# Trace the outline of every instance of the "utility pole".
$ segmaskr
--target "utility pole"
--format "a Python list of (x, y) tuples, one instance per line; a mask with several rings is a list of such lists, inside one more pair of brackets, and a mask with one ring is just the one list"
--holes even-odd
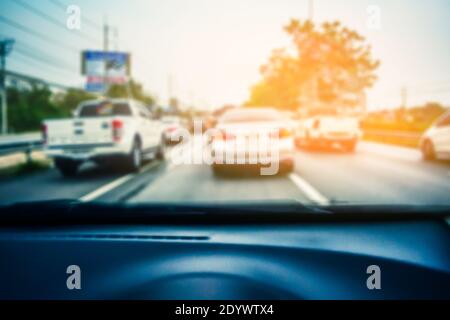
[(1, 41), (0, 42), (0, 79), (1, 97), (2, 125), (2, 134), (7, 134), (8, 130), (7, 98), (6, 77), (6, 56), (12, 51), (13, 45), (15, 41), (12, 39), (6, 39)]
[(314, 0), (309, 0), (308, 5), (308, 19), (312, 22), (314, 19)]
[(402, 87), (401, 92), (401, 107), (404, 109), (406, 109), (407, 105), (407, 100), (408, 92), (406, 87)]
[[(298, 99), (302, 109), (304, 110), (304, 115), (310, 114), (310, 111), (317, 108), (317, 100), (318, 96), (317, 92), (318, 88), (318, 80), (316, 75), (312, 75), (310, 79), (307, 80), (307, 84), (300, 86), (299, 91), (299, 95), (300, 95), (299, 99)], [(312, 24), (314, 17), (314, 0), (308, 0), (308, 19)]]
[[(310, 105), (309, 110), (313, 109), (314, 110), (318, 110), (316, 109), (320, 107), (318, 101), (318, 75), (314, 74), (312, 79), (310, 80), (311, 84), (312, 100), (311, 102), (310, 100), (311, 107)], [(308, 3), (308, 18), (311, 23), (315, 22), (314, 21), (314, 0), (309, 0)]]
[(119, 31), (117, 27), (113, 27), (113, 32), (112, 30), (113, 35), (114, 51), (118, 51), (119, 49)]
[(103, 39), (104, 69), (103, 82), (103, 86), (104, 96), (106, 97), (108, 90), (108, 63), (107, 56), (109, 48), (109, 28), (107, 20), (107, 19), (106, 15), (104, 18), (103, 33)]
[(169, 74), (168, 76), (167, 83), (168, 102), (168, 106), (170, 106), (171, 102), (172, 97), (173, 99), (173, 94), (174, 78), (173, 74)]
[(363, 90), (361, 90), (359, 98), (359, 110), (360, 108), (359, 114), (364, 115), (368, 114), (367, 113), (367, 95), (365, 91)]

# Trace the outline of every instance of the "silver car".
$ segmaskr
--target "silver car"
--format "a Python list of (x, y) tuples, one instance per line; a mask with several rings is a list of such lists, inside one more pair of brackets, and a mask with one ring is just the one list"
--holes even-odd
[(437, 120), (424, 134), (421, 139), (420, 144), (421, 149), (424, 160), (445, 159), (450, 159), (450, 111), (448, 111)]

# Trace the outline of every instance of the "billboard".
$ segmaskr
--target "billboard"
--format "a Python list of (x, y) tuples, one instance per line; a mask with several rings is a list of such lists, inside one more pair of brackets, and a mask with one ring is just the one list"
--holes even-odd
[(130, 54), (123, 52), (115, 52), (93, 51), (82, 51), (82, 62), (81, 64), (82, 68), (81, 73), (87, 77), (86, 90), (94, 92), (102, 92), (105, 88), (105, 84), (121, 84), (126, 82), (131, 73), (131, 67)]

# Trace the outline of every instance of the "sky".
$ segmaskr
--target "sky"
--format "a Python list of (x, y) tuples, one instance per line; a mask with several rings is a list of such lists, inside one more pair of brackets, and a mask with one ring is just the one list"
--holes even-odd
[[(102, 25), (105, 20), (119, 31), (116, 41), (111, 40), (113, 49), (126, 51), (132, 53), (132, 73), (134, 78), (143, 83), (146, 90), (157, 96), (161, 103), (165, 103), (170, 91), (185, 104), (193, 104), (205, 108), (215, 108), (227, 103), (241, 104), (248, 98), (250, 87), (260, 79), (259, 67), (267, 61), (273, 49), (290, 46), (290, 42), (282, 27), (292, 18), (305, 19), (309, 16), (309, 0), (86, 0), (0, 0), (0, 37), (8, 36), (16, 40), (15, 47), (7, 62), (8, 69), (70, 86), (83, 86), (84, 79), (80, 74), (80, 50), (102, 48)], [(382, 61), (377, 73), (379, 79), (373, 88), (368, 91), (368, 107), (372, 110), (398, 106), (401, 101), (401, 87), (407, 87), (407, 105), (412, 106), (435, 100), (450, 106), (450, 0), (313, 0), (313, 17), (315, 22), (339, 20), (364, 36), (373, 49), (373, 57)], [(78, 5), (81, 11), (81, 31), (70, 30), (65, 27), (67, 14), (62, 8), (70, 4)], [(379, 26), (367, 25), (373, 17), (372, 7), (379, 8)], [(37, 9), (46, 17), (30, 11), (30, 7)], [(29, 5), (24, 7), (21, 2)]]

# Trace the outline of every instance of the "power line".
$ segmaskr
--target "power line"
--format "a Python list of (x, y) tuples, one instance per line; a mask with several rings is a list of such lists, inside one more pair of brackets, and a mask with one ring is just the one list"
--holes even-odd
[[(19, 47), (17, 47), (16, 50), (19, 54), (25, 55), (35, 60), (48, 65), (52, 67), (60, 69), (65, 71), (69, 71), (70, 68), (67, 67), (61, 64), (56, 63), (50, 58), (39, 56), (36, 55), (27, 50), (23, 50)], [(71, 69), (71, 73), (73, 76), (72, 72), (76, 74), (78, 72), (74, 70), (76, 69)]]
[(444, 85), (433, 87), (423, 88), (415, 90), (413, 90), (413, 92), (418, 93), (425, 93), (439, 91), (445, 90), (449, 90), (450, 88), (450, 84), (446, 84), (448, 85)]
[(430, 95), (438, 93), (450, 93), (450, 87), (447, 86), (447, 87), (433, 89), (417, 91), (412, 92), (411, 94), (415, 96), (420, 95)]
[(411, 95), (424, 94), (436, 92), (445, 92), (445, 90), (449, 90), (450, 86), (450, 79), (445, 81), (437, 81), (420, 84), (404, 86), (395, 88), (393, 87), (389, 89), (382, 91), (385, 96), (398, 96), (398, 92), (400, 87), (400, 90), (406, 89), (408, 91), (408, 95), (411, 94)]
[(15, 50), (17, 54), (21, 55), (22, 57), (26, 57), (26, 58), (39, 63), (44, 64), (49, 67), (64, 73), (66, 78), (69, 74), (72, 76), (74, 76), (74, 74), (66, 69), (56, 66), (53, 64), (45, 60), (35, 56), (26, 51), (21, 50), (21, 49), (18, 48)]
[(47, 80), (32, 76), (22, 74), (18, 72), (12, 70), (8, 70), (5, 72), (6, 76), (10, 78), (14, 78), (24, 80), (30, 82), (38, 82), (43, 83), (51, 87), (55, 87), (66, 90), (71, 89), (78, 89), (75, 87), (69, 86), (58, 84), (60, 83), (55, 83)]
[[(64, 84), (67, 79), (69, 73), (57, 68), (50, 69), (46, 68), (46, 76), (50, 79), (54, 80), (49, 80), (43, 79), (38, 76), (34, 75), (37, 72), (30, 72), (30, 70), (27, 70), (27, 74), (20, 73), (21, 77), (32, 82), (36, 82), (32, 79), (44, 80), (41, 82), (50, 84), (55, 87), (66, 87), (69, 85)], [(31, 67), (36, 70), (42, 70), (44, 66), (40, 62), (33, 59), (25, 55), (17, 54), (14, 59), (15, 62), (28, 66), (26, 67)], [(8, 71), (15, 72), (10, 70)]]
[(66, 61), (57, 58), (47, 54), (40, 50), (33, 47), (27, 45), (21, 42), (17, 42), (17, 44), (21, 47), (22, 47), (29, 52), (33, 52), (34, 54), (38, 54), (41, 56), (45, 57), (50, 62), (54, 64), (55, 63), (65, 68), (75, 70), (79, 70)]
[[(56, 59), (52, 57), (48, 57), (44, 54), (41, 56), (34, 54), (39, 52), (41, 52), (20, 42), (18, 42), (14, 52), (19, 53), (21, 58), (26, 58), (31, 60), (35, 63), (37, 62), (43, 64), (45, 64), (60, 72), (64, 72), (66, 74), (65, 78), (69, 74), (73, 75), (77, 73), (76, 69), (69, 67), (67, 63), (61, 60)], [(17, 58), (14, 54), (11, 58), (13, 59)], [(69, 72), (68, 69), (72, 69), (73, 72)], [(24, 50), (20, 47), (25, 47), (25, 50)]]
[[(16, 41), (16, 45), (19, 46), (19, 50), (20, 52), (20, 47), (22, 47), (29, 52), (28, 53), (36, 55), (37, 54), (45, 58), (39, 58), (38, 56), (38, 59), (46, 59), (46, 61), (51, 63), (54, 64), (58, 64), (64, 68), (69, 69), (73, 68), (73, 65), (72, 65), (68, 62), (48, 54), (32, 46), (28, 45), (21, 41)], [(5, 34), (0, 33), (0, 38), (6, 38)]]
[(0, 15), (0, 21), (23, 32), (27, 33), (47, 42), (53, 44), (51, 45), (59, 46), (64, 49), (71, 52), (75, 52), (78, 54), (79, 50), (76, 48), (63, 43), (53, 38), (41, 33), (37, 32), (36, 31), (25, 26)]
[[(21, 1), (23, 0), (15, 0), (15, 3), (21, 6), (30, 12), (31, 12), (36, 15), (64, 30), (67, 31), (66, 27), (62, 25), (59, 21), (46, 13), (41, 11), (27, 3), (23, 2)], [(98, 42), (93, 38), (87, 35), (79, 33), (72, 33), (88, 41), (89, 41), (96, 43)]]
[(440, 86), (446, 86), (450, 85), (450, 80), (444, 80), (442, 81), (435, 81), (421, 84), (417, 85), (410, 86), (408, 87), (412, 89), (417, 88), (431, 87)]
[[(21, 64), (25, 65), (28, 67), (32, 66), (34, 68), (38, 70), (42, 70), (42, 68), (43, 68), (41, 63), (30, 58), (24, 55), (18, 54), (20, 55), (15, 55), (14, 61)], [(52, 77), (60, 79), (67, 79), (67, 73), (63, 72), (59, 69), (49, 70), (46, 69), (46, 71), (51, 71), (51, 77)], [(27, 75), (30, 77), (35, 77), (32, 75)]]

